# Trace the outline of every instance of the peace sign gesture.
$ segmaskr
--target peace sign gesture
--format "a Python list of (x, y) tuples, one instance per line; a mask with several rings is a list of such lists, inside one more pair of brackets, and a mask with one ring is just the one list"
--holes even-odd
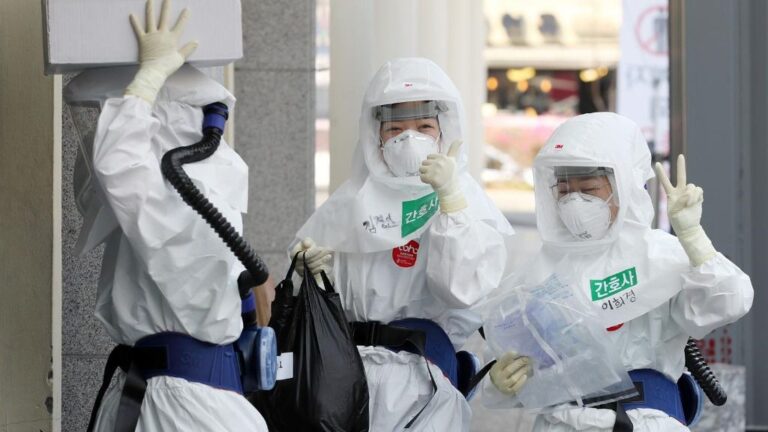
[(665, 173), (661, 164), (657, 162), (655, 166), (656, 176), (667, 195), (668, 199), (668, 215), (672, 226), (678, 235), (691, 228), (699, 227), (702, 214), (703, 192), (702, 188), (698, 187), (691, 183), (686, 183), (686, 170), (685, 157), (680, 154), (677, 161), (677, 183), (674, 187)]

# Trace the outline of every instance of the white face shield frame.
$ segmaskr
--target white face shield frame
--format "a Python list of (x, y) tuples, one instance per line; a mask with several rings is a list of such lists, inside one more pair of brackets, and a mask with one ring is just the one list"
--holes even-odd
[(613, 167), (563, 162), (552, 166), (538, 167), (534, 169), (539, 228), (545, 240), (566, 243), (594, 244), (596, 242), (608, 241), (614, 237), (621, 210), (621, 199)]

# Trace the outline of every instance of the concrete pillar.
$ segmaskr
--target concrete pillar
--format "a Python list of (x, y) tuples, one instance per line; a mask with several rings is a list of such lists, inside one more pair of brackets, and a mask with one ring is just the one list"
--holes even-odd
[[(768, 16), (768, 8), (764, 2), (701, 0), (693, 1), (673, 0), (670, 4), (674, 50), (670, 62), (672, 77), (672, 142), (686, 153), (688, 179), (703, 188), (706, 196), (702, 224), (716, 248), (751, 276), (756, 293), (752, 309), (746, 318), (728, 327), (728, 336), (717, 334), (717, 343), (731, 353), (733, 363), (746, 366), (746, 395), (729, 395), (729, 402), (722, 410), (734, 409), (743, 400), (746, 405), (746, 429), (763, 430), (768, 427), (768, 390), (763, 384), (768, 381), (768, 366), (765, 361), (768, 351), (762, 330), (767, 326), (768, 299), (761, 294), (761, 288), (768, 283), (768, 271), (765, 265), (767, 229), (765, 223), (768, 212), (764, 173), (768, 158), (766, 147), (766, 107), (768, 103), (767, 69), (768, 47), (764, 34), (765, 21)], [(718, 26), (717, 35), (711, 32), (712, 26)]]
[(41, 3), (21, 0), (7, 0), (0, 3), (0, 137), (0, 220), (0, 432), (59, 430), (55, 427), (60, 416), (61, 349), (60, 328), (61, 235), (60, 188), (61, 156), (60, 112), (61, 78), (43, 76), (42, 57)]
[[(63, 277), (62, 310), (63, 318), (61, 332), (63, 340), (62, 349), (63, 378), (62, 389), (62, 416), (61, 425), (63, 431), (82, 431), (86, 429), (96, 393), (100, 385), (106, 358), (114, 344), (94, 316), (98, 280), (100, 275), (103, 245), (81, 257), (74, 254), (74, 248), (82, 222), (82, 218), (76, 206), (72, 180), (77, 152), (82, 137), (95, 128), (99, 113), (97, 108), (72, 107), (64, 103), (62, 115), (62, 177), (61, 188), (62, 198), (61, 209), (63, 217), (62, 235)], [(76, 74), (68, 74), (63, 79), (65, 86)], [(83, 126), (79, 130), (75, 124)]]
[(467, 116), (465, 143), (469, 149), (471, 173), (478, 179), (484, 162), (482, 155), (483, 138), (481, 106), (485, 99), (484, 25), (482, 9), (478, 3), (468, 0), (392, 0), (384, 2), (371, 0), (349, 2), (342, 0), (331, 0), (331, 45), (330, 116), (331, 170), (330, 188), (331, 192), (349, 177), (351, 157), (357, 141), (360, 109), (364, 92), (371, 77), (382, 64), (395, 57), (417, 56), (430, 58), (443, 68), (456, 85), (462, 96)]
[(282, 280), (289, 264), (286, 251), (296, 232), (314, 210), (314, 152), (315, 0), (264, 0), (243, 2), (244, 58), (235, 64), (235, 93), (238, 100), (235, 111), (236, 131), (236, 149), (250, 167), (249, 194), (249, 210), (244, 220), (246, 237), (265, 260), (275, 281)]

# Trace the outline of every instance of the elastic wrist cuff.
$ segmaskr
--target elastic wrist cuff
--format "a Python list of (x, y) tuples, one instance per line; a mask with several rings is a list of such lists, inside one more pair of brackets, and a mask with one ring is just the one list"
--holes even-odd
[(463, 193), (460, 191), (456, 191), (450, 194), (442, 194), (438, 193), (439, 202), (441, 211), (445, 213), (451, 213), (459, 211), (469, 207)]
[(157, 96), (157, 95), (164, 84), (166, 79), (166, 75), (150, 68), (140, 68), (133, 80), (126, 88), (124, 94), (140, 97), (153, 105)]
[(677, 233), (678, 240), (688, 256), (692, 266), (697, 267), (716, 255), (716, 250), (708, 237), (702, 227), (699, 225)]

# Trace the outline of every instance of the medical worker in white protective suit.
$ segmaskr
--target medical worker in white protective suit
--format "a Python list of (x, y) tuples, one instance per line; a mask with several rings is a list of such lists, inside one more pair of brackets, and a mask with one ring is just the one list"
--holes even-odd
[[(146, 28), (131, 17), (140, 45), (141, 66), (122, 97), (109, 98), (104, 104), (93, 144), (93, 165), (97, 187), (85, 210), (85, 224), (78, 246), (82, 253), (106, 242), (95, 314), (115, 343), (132, 346), (168, 333), (186, 351), (198, 372), (217, 383), (205, 383), (176, 376), (159, 375), (149, 378), (135, 431), (268, 431), (261, 414), (233, 388), (236, 360), (231, 347), (242, 331), (241, 304), (236, 280), (243, 267), (206, 222), (186, 204), (161, 174), (160, 163), (163, 154), (173, 148), (200, 142), (203, 114), (201, 107), (219, 101), (233, 108), (235, 98), (224, 88), (189, 65), (176, 72), (196, 46), (192, 43), (178, 50), (177, 42), (188, 16), (185, 9), (175, 26), (169, 27), (170, 2), (164, 3), (157, 28), (154, 22), (153, 3), (148, 0)], [(241, 213), (246, 211), (248, 168), (242, 160), (223, 140), (214, 154), (206, 160), (184, 167), (194, 182), (238, 230), (242, 231)], [(127, 374), (117, 370), (117, 384), (106, 392), (94, 421), (95, 431), (114, 431), (121, 394)], [(207, 353), (216, 351), (215, 364), (206, 366)], [(168, 364), (179, 360), (177, 354), (168, 353)], [(190, 341), (206, 350), (188, 350)]]
[[(399, 58), (386, 63), (371, 80), (362, 105), (359, 139), (353, 159), (353, 174), (299, 230), (294, 253), (306, 249), (306, 259), (312, 274), (331, 269), (331, 251), (334, 257), (331, 273), (353, 330), (366, 371), (370, 397), (370, 431), (387, 432), (401, 430), (411, 422), (411, 431), (469, 431), (470, 406), (458, 388), (466, 377), (466, 352), (455, 353), (481, 325), (480, 316), (469, 309), (497, 287), (505, 270), (506, 256), (505, 242), (514, 231), (466, 170), (467, 154), (461, 143), (464, 115), (459, 93), (445, 73), (430, 60), (419, 58)], [(378, 336), (390, 333), (387, 323), (398, 328), (415, 329), (427, 333), (427, 355), (437, 388), (435, 393), (424, 359), (410, 346), (386, 348)], [(364, 322), (382, 323), (374, 331)]]
[[(628, 403), (615, 410), (626, 412), (636, 431), (687, 431), (676, 383), (684, 370), (684, 347), (689, 337), (701, 338), (716, 328), (734, 322), (748, 312), (752, 304), (753, 290), (749, 277), (715, 249), (700, 224), (703, 196), (702, 189), (686, 182), (684, 157), (677, 161), (677, 184), (673, 186), (658, 165), (657, 174), (668, 197), (668, 216), (678, 237), (650, 228), (654, 213), (645, 185), (652, 176), (650, 152), (638, 126), (629, 119), (608, 112), (577, 116), (558, 128), (540, 151), (534, 162), (537, 225), (545, 244), (524, 275), (527, 283), (536, 284), (554, 273), (574, 269), (568, 275), (598, 310), (611, 341), (633, 381), (645, 383), (645, 402)], [(534, 431), (612, 431), (618, 419), (613, 409), (578, 408), (561, 410), (537, 417)], [(506, 353), (490, 371), (491, 381), (502, 392), (515, 395), (525, 384), (529, 362), (523, 353)]]

